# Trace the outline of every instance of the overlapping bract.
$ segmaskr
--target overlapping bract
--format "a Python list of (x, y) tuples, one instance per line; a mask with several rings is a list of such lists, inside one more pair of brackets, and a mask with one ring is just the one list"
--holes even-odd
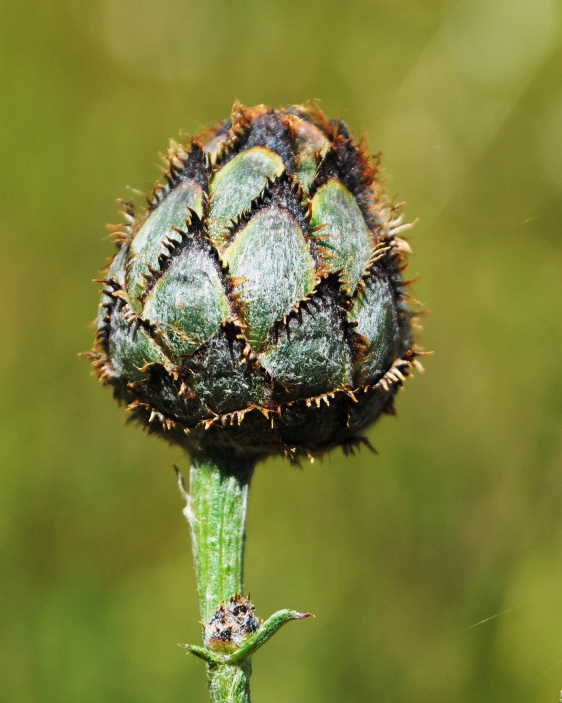
[(165, 185), (157, 185), (145, 213), (137, 217), (131, 204), (124, 203), (128, 226), (114, 228), (119, 249), (105, 278), (94, 350), (91, 355), (102, 380), (113, 385), (117, 395), (143, 424), (189, 446), (212, 443), (259, 455), (278, 453), (314, 456), (336, 445), (353, 446), (361, 429), (392, 408), (392, 400), (417, 357), (410, 338), (411, 318), (401, 275), (408, 246), (397, 234), (402, 227), (398, 209), (385, 199), (374, 166), (361, 145), (356, 145), (342, 123), (331, 121), (314, 105), (277, 111), (263, 106), (248, 108), (236, 105), (231, 119), (182, 146), (171, 144)]

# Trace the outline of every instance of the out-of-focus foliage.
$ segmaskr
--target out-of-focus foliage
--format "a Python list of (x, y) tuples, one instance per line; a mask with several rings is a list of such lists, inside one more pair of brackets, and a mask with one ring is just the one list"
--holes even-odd
[(407, 200), (407, 214), (421, 219), (413, 233), (412, 276), (422, 273), (413, 293), (430, 309), (421, 342), (437, 353), (397, 400), (398, 418), (385, 418), (369, 437), (380, 453), (347, 459), (339, 452), (299, 472), (278, 460), (258, 467), (249, 517), (247, 584), (262, 616), (287, 605), (316, 613), (317, 619), (289, 629), (256, 658), (253, 685), (255, 701), (532, 702), (556, 701), (562, 684), (562, 549), (561, 334), (560, 295), (562, 195), (562, 8), (557, 0), (461, 0), (457, 2), (390, 0), (335, 2), (64, 0), (31, 4), (8, 0), (0, 5), (0, 151), (2, 158), (1, 392), (0, 553), (2, 700), (21, 702), (207, 701), (201, 662), (186, 659), (175, 643), (198, 639), (197, 605), (188, 538), (170, 464), (188, 465), (181, 453), (133, 428), (76, 354), (90, 347), (98, 292), (90, 280), (111, 250), (103, 225), (116, 219), (115, 196), (131, 196), (126, 186), (147, 190), (156, 176), (155, 155), (174, 137), (226, 116), (234, 99), (279, 106), (319, 97), (326, 112), (342, 116), (356, 133), (364, 130), (373, 152), (381, 150), (391, 195)]

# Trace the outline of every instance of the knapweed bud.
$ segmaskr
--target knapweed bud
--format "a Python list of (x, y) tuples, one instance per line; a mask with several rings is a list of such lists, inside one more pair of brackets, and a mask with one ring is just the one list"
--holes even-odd
[(342, 122), (329, 120), (315, 105), (278, 110), (236, 105), (231, 118), (181, 146), (173, 143), (167, 156), (166, 185), (156, 185), (146, 210), (138, 216), (131, 203), (124, 203), (128, 226), (114, 229), (119, 249), (105, 278), (94, 350), (91, 356), (101, 379), (112, 386), (134, 416), (149, 428), (191, 448), (220, 447), (258, 456), (278, 454), (315, 456), (335, 446), (352, 447), (361, 430), (392, 409), (392, 401), (415, 359), (410, 332), (411, 321), (402, 276), (408, 245), (400, 238), (401, 216), (385, 196), (375, 165), (361, 144), (356, 144)]
[(216, 608), (209, 622), (204, 624), (204, 631), (203, 635), (205, 644), (208, 648), (224, 652), (234, 651), (238, 648), (253, 634), (260, 628), (260, 622), (255, 614), (255, 606), (248, 598), (244, 598), (241, 594), (234, 594), (227, 603), (223, 602)]

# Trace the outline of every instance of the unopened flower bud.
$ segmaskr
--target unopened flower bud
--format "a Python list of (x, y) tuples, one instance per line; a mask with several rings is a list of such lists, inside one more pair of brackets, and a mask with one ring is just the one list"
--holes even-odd
[(124, 203), (127, 225), (115, 229), (118, 251), (105, 278), (93, 359), (99, 374), (143, 425), (189, 447), (214, 446), (261, 456), (276, 454), (315, 456), (337, 445), (354, 446), (361, 430), (392, 409), (393, 398), (415, 360), (410, 331), (411, 318), (402, 274), (409, 245), (397, 235), (402, 227), (398, 209), (386, 197), (374, 163), (362, 145), (353, 140), (342, 122), (329, 120), (317, 107), (297, 107), (275, 110), (262, 106), (247, 108), (236, 105), (231, 118), (182, 146), (173, 143), (167, 157), (166, 183), (155, 187), (146, 210), (138, 214), (130, 203)]

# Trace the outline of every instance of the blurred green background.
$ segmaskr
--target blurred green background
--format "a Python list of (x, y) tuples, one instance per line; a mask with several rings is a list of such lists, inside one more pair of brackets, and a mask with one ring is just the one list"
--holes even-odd
[(10, 702), (205, 702), (207, 697), (203, 664), (185, 657), (176, 642), (197, 641), (200, 632), (188, 533), (171, 463), (189, 467), (181, 452), (125, 423), (125, 415), (76, 355), (91, 346), (99, 287), (90, 282), (112, 250), (104, 225), (118, 220), (115, 198), (150, 188), (158, 173), (154, 165), (169, 140), (227, 116), (234, 100), (280, 106), (319, 97), (326, 112), (341, 117), (383, 157), (389, 192), (417, 219), (409, 277), (421, 276), (413, 291), (430, 312), (419, 342), (436, 352), (397, 400), (398, 418), (385, 418), (368, 434), (379, 453), (346, 458), (340, 451), (299, 471), (278, 459), (258, 467), (251, 498), (246, 581), (262, 617), (283, 606), (315, 611), (316, 620), (290, 625), (254, 659), (253, 691), (256, 702), (558, 702), (562, 682), (562, 438), (561, 434), (562, 6), (557, 0), (385, 0), (311, 1), (53, 0), (45, 4), (4, 0), (0, 6), (1, 305), (0, 640), (0, 698)]

